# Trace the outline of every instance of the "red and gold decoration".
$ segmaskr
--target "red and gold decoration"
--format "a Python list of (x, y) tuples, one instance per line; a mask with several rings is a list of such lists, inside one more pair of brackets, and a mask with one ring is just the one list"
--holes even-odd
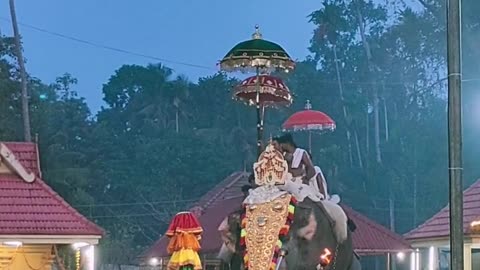
[(179, 212), (172, 220), (166, 234), (170, 239), (170, 241), (167, 250), (171, 257), (168, 266), (168, 270), (198, 270), (202, 269), (202, 265), (198, 253), (201, 248), (199, 242), (203, 230), (198, 220), (192, 212)]
[(266, 270), (276, 270), (282, 247), (289, 232), (294, 216), (295, 208), (297, 201), (292, 195), (285, 194), (272, 201), (254, 205), (245, 205), (242, 217), (242, 226), (240, 244), (244, 252), (244, 261), (245, 269)]
[(312, 132), (317, 131), (322, 132), (335, 130), (336, 126), (335, 121), (331, 117), (324, 113), (316, 110), (312, 110), (312, 106), (309, 100), (306, 100), (305, 110), (297, 112), (292, 115), (283, 123), (282, 127), (284, 131), (309, 131), (309, 149), (311, 152), (311, 144), (312, 146), (311, 138)]
[(221, 70), (229, 72), (255, 72), (256, 76), (253, 96), (248, 95), (248, 100), (252, 100), (256, 106), (257, 118), (257, 138), (258, 156), (262, 152), (263, 136), (263, 122), (264, 106), (261, 101), (261, 95), (262, 89), (260, 76), (275, 70), (282, 70), (287, 72), (294, 69), (295, 63), (284, 49), (279, 45), (270, 41), (264, 40), (257, 25), (251, 40), (241, 42), (234, 46), (224, 57), (219, 63)]
[(254, 165), (255, 181), (258, 187), (252, 190), (244, 201), (243, 212), (241, 218), (241, 226), (240, 245), (244, 254), (244, 265), (246, 269), (255, 270), (276, 270), (286, 253), (282, 248), (290, 229), (294, 216), (297, 200), (290, 194), (279, 189), (278, 185), (285, 184), (285, 181), (288, 176), (288, 165), (282, 154), (270, 143)]
[(281, 185), (285, 184), (286, 180), (288, 176), (288, 164), (284, 158), (281, 152), (277, 151), (273, 145), (269, 143), (264, 152), (260, 156), (258, 160), (254, 165), (253, 171), (254, 169), (255, 183), (259, 186), (270, 186)]
[[(259, 100), (260, 104), (263, 108), (266, 107), (289, 106), (292, 102), (292, 97), (288, 88), (283, 81), (279, 78), (267, 75), (259, 75), (258, 77), (260, 90), (259, 91)], [(234, 98), (238, 100), (244, 101), (247, 105), (255, 105), (257, 92), (257, 76), (252, 76), (242, 81), (235, 89), (234, 94)]]

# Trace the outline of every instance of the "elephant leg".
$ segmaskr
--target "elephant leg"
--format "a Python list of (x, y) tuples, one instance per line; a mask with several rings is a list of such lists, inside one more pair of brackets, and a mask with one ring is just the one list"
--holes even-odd
[(297, 242), (296, 238), (293, 238), (285, 244), (282, 248), (286, 250), (287, 254), (285, 258), (282, 263), (281, 268), (283, 270), (293, 270), (297, 269), (299, 257), (299, 254)]
[(239, 254), (234, 254), (230, 262), (230, 269), (233, 270), (242, 270), (244, 269), (243, 260), (243, 256), (237, 255)]
[(231, 261), (233, 254), (234, 256), (234, 251), (230, 250), (225, 243), (223, 243), (217, 256), (217, 258), (223, 261), (223, 262), (227, 262)]

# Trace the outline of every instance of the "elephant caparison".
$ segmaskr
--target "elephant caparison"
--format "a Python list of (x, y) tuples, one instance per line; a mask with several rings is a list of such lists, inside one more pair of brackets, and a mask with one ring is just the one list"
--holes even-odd
[[(284, 244), (282, 248), (287, 251), (287, 256), (279, 268), (283, 270), (314, 270), (319, 263), (319, 256), (327, 249), (332, 252), (332, 260), (330, 264), (323, 269), (328, 270), (361, 270), (359, 259), (353, 251), (351, 232), (349, 229), (345, 238), (342, 242), (338, 241), (334, 231), (335, 229), (334, 222), (322, 202), (315, 202), (307, 198), (303, 201), (297, 203), (292, 223)], [(221, 232), (224, 243), (219, 254), (219, 258), (230, 264), (232, 270), (238, 270), (243, 269), (243, 251), (241, 250), (239, 242), (241, 229), (241, 222), (240, 217), (242, 209), (231, 214), (227, 218), (227, 222)]]

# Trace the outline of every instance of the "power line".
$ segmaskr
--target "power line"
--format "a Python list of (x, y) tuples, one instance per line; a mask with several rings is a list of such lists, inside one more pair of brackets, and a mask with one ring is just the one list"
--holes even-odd
[[(43, 28), (28, 24), (20, 22), (17, 23), (26, 28), (32, 29), (43, 33), (62, 38), (68, 40), (80, 43), (93, 47), (125, 54), (144, 58), (162, 62), (174, 64), (207, 70), (218, 71), (218, 69), (208, 66), (202, 65), (186, 62), (168, 59), (137, 52), (132, 51), (120, 48), (102, 44), (87, 40), (60, 33)], [(397, 85), (404, 85), (409, 81), (395, 82), (383, 82), (385, 83), (362, 81), (352, 82), (344, 81), (343, 84), (350, 85), (386, 85), (390, 86)], [(471, 78), (467, 79), (463, 79), (462, 82), (475, 82), (480, 81), (480, 78)], [(318, 82), (326, 84), (337, 84), (338, 82), (331, 80), (322, 80)], [(11, 22), (11, 20), (7, 18), (0, 16), (0, 20)]]
[[(153, 213), (133, 214), (120, 214), (104, 215), (92, 216), (89, 218), (96, 219), (119, 218), (141, 217), (145, 217), (158, 216), (158, 215), (159, 214), (151, 212)], [(391, 210), (387, 208), (376, 208), (358, 207), (358, 206), (353, 209), (359, 211), (360, 210), (363, 214), (366, 212), (370, 211), (378, 213), (381, 212), (386, 212)], [(411, 210), (407, 208), (396, 208), (394, 209), (396, 217), (410, 217), (411, 215), (409, 213), (414, 210)], [(431, 211), (438, 211), (437, 209), (429, 208), (422, 208), (420, 212), (425, 213), (427, 213)]]
[[(126, 54), (158, 61), (174, 64), (186, 66), (203, 69), (219, 71), (217, 69), (210, 67), (202, 65), (172, 60), (159, 57), (131, 51), (106, 45), (101, 44), (71, 36), (49, 30), (24, 23), (18, 22), (18, 24), (26, 28), (29, 28), (40, 32), (59, 37), (65, 39), (81, 43), (94, 47)], [(10, 19), (4, 17), (0, 17), (1, 20), (10, 22)]]
[(95, 204), (91, 204), (75, 205), (74, 208), (79, 208), (98, 207), (102, 207), (121, 206), (125, 206), (144, 205), (148, 205), (153, 204), (151, 205), (166, 204), (185, 203), (189, 203), (196, 202), (200, 200), (200, 198), (195, 198), (197, 199), (174, 200), (156, 201), (135, 202), (123, 203), (113, 203)]
[(113, 215), (95, 216), (90, 217), (93, 219), (110, 218), (120, 218), (137, 217), (141, 217), (154, 216), (158, 215), (155, 213), (147, 213), (143, 214), (123, 214)]

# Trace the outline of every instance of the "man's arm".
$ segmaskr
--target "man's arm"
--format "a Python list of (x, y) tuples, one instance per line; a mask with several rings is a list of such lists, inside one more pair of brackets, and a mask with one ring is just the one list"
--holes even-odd
[(322, 193), (325, 199), (327, 199), (326, 192), (324, 184), (323, 184), (325, 180), (322, 173), (319, 173), (316, 178), (317, 183), (320, 193)]
[(306, 173), (306, 179), (307, 183), (311, 178), (315, 176), (316, 173), (315, 170), (314, 166), (310, 158), (306, 152), (304, 152), (302, 159), (302, 161), (305, 167)]

